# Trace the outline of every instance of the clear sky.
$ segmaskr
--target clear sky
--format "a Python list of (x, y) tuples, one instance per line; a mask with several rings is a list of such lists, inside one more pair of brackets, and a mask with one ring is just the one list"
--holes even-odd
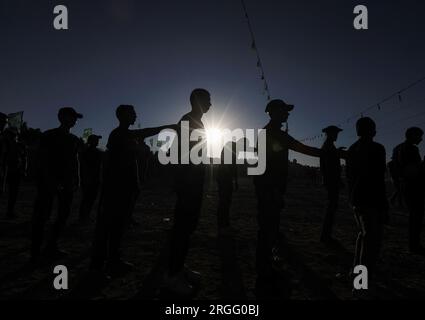
[[(136, 105), (141, 127), (145, 127), (177, 122), (189, 109), (189, 94), (193, 88), (203, 87), (211, 91), (213, 106), (206, 118), (209, 123), (223, 119), (221, 127), (262, 128), (269, 119), (264, 112), (266, 97), (262, 94), (263, 88), (240, 0), (202, 0), (156, 1), (124, 0), (84, 1), (0, 0), (0, 110), (6, 113), (24, 110), (25, 119), (31, 127), (45, 129), (57, 126), (56, 114), (59, 106), (72, 105), (85, 116), (72, 131), (80, 136), (84, 128), (90, 128), (106, 137), (116, 124), (114, 109), (121, 103)], [(425, 75), (425, 4), (424, 0), (364, 1), (338, 0), (300, 1), (245, 0), (247, 5), (272, 97), (281, 98), (296, 106), (290, 117), (290, 134), (299, 139), (319, 134), (322, 128), (330, 124), (337, 124)], [(402, 140), (405, 128), (414, 125), (425, 127), (425, 82), (403, 94), (401, 104), (396, 97), (371, 114), (378, 123), (377, 140), (387, 146), (387, 153)], [(59, 32), (53, 28), (53, 7), (60, 4), (67, 5), (69, 12), (69, 30)], [(353, 28), (353, 9), (359, 3), (369, 8), (369, 30), (358, 31)], [(345, 124), (338, 144), (348, 146), (355, 141), (354, 121)], [(312, 157), (298, 157), (301, 163), (318, 164)], [(307, 142), (320, 147), (322, 138)]]

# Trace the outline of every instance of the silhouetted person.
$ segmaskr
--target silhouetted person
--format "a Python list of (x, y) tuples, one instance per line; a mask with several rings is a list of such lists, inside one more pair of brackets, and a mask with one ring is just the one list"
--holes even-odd
[(0, 113), (0, 133), (3, 133), (8, 122), (8, 118), (7, 115), (1, 112)]
[(394, 187), (394, 191), (391, 197), (390, 198), (390, 202), (393, 207), (396, 203), (401, 209), (403, 206), (403, 199), (401, 187), (401, 173), (396, 158), (396, 156), (393, 151), (392, 160), (387, 164), (393, 186)]
[(27, 159), (25, 147), (22, 143), (18, 142), (18, 129), (9, 127), (5, 130), (4, 135), (5, 161), (6, 182), (7, 182), (9, 197), (8, 195), (7, 217), (12, 218), (16, 217), (15, 207), (22, 177), (26, 171)]
[(32, 239), (31, 254), (33, 262), (39, 257), (45, 233), (44, 227), (51, 214), (53, 200), (56, 196), (58, 200), (58, 208), (57, 217), (50, 233), (46, 248), (46, 254), (50, 257), (54, 258), (62, 256), (64, 252), (60, 251), (57, 246), (57, 242), (65, 226), (70, 213), (73, 196), (74, 191), (79, 184), (78, 171), (78, 152), (80, 145), (80, 140), (74, 135), (70, 133), (70, 129), (76, 124), (77, 119), (82, 118), (82, 115), (76, 112), (73, 108), (67, 107), (59, 109), (58, 116), (60, 127), (46, 131), (42, 135), (38, 152), (38, 158), (39, 164), (37, 184), (37, 192), (32, 223)]
[(4, 134), (3, 134), (8, 121), (8, 118), (6, 114), (0, 112), (0, 196), (3, 194), (5, 186), (5, 149)]
[(139, 141), (139, 150), (138, 154), (139, 164), (139, 173), (140, 183), (143, 185), (149, 179), (151, 174), (152, 174), (152, 157), (153, 155), (151, 151), (149, 146), (143, 141)]
[[(193, 293), (193, 281), (198, 281), (200, 276), (199, 274), (184, 267), (186, 258), (190, 244), (190, 237), (197, 227), (202, 205), (203, 192), (205, 173), (205, 166), (202, 164), (196, 165), (189, 161), (189, 164), (180, 164), (175, 167), (175, 189), (177, 197), (174, 213), (174, 223), (169, 238), (169, 257), (168, 272), (164, 281), (164, 286), (170, 291), (177, 294), (185, 296), (189, 295)], [(189, 135), (195, 130), (205, 130), (201, 118), (211, 108), (211, 100), (209, 92), (204, 89), (194, 89), (190, 95), (191, 111), (183, 116), (180, 121), (178, 131), (178, 142), (181, 138), (180, 125), (183, 120), (189, 122)], [(196, 143), (196, 142), (191, 141), (189, 145), (190, 151)], [(179, 146), (179, 154), (182, 153), (181, 146)]]
[(416, 253), (425, 254), (425, 249), (420, 243), (420, 238), (424, 214), (425, 179), (423, 164), (417, 145), (422, 141), (423, 135), (423, 130), (416, 127), (408, 128), (405, 135), (406, 140), (395, 148), (393, 152), (393, 156), (400, 173), (400, 180), (401, 188), (407, 208), (409, 212), (409, 247), (411, 252)]
[(82, 199), (79, 214), (79, 218), (81, 222), (87, 221), (90, 217), (90, 214), (99, 192), (102, 164), (103, 152), (97, 148), (100, 140), (103, 137), (93, 134), (88, 137), (86, 147), (80, 154), (80, 172), (82, 192)]
[[(219, 231), (224, 231), (228, 227), (230, 227), (230, 218), (229, 213), (232, 200), (233, 189), (238, 190), (238, 177), (236, 160), (237, 156), (236, 151), (236, 142), (228, 142), (223, 148), (221, 155), (221, 161), (217, 168), (217, 173), (216, 178), (218, 186), (218, 206), (217, 219)], [(232, 153), (232, 163), (228, 164), (225, 163), (225, 149), (229, 149)]]
[(112, 274), (119, 274), (127, 271), (133, 268), (131, 264), (122, 260), (120, 251), (122, 238), (126, 227), (130, 221), (136, 198), (139, 192), (139, 188), (138, 165), (137, 161), (138, 151), (137, 140), (143, 140), (148, 137), (158, 134), (163, 129), (176, 127), (174, 125), (134, 130), (128, 128), (135, 123), (137, 116), (133, 106), (131, 105), (120, 105), (116, 110), (116, 116), (119, 121), (119, 126), (113, 130), (109, 136), (107, 147), (107, 159), (105, 163), (105, 172), (96, 226), (91, 265), (91, 270), (98, 275), (103, 274), (105, 262), (108, 262), (108, 271)]
[(320, 240), (323, 242), (328, 243), (333, 241), (332, 234), (336, 210), (337, 212), (340, 189), (342, 185), (341, 176), (341, 166), (340, 159), (344, 156), (344, 152), (340, 149), (335, 148), (335, 143), (339, 135), (338, 134), (343, 130), (335, 126), (328, 126), (322, 130), (326, 135), (326, 139), (321, 149), (320, 163), (320, 167), (323, 179), (323, 182), (328, 194), (328, 199), (325, 216), (323, 223), (321, 236)]
[(286, 132), (281, 130), (282, 124), (288, 120), (289, 112), (293, 110), (294, 106), (286, 104), (283, 100), (272, 100), (267, 105), (265, 111), (270, 115), (270, 121), (264, 128), (266, 131), (266, 169), (263, 175), (254, 176), (254, 181), (258, 204), (258, 239), (256, 257), (256, 264), (257, 276), (256, 289), (257, 297), (264, 297), (280, 295), (285, 288), (279, 287), (276, 280), (278, 276), (273, 267), (273, 260), (278, 247), (279, 237), (280, 217), (280, 213), (284, 206), (284, 193), (285, 195), (288, 176), (288, 152), (291, 150), (305, 154), (318, 157), (320, 156), (320, 149), (307, 146), (298, 141), (292, 137)]
[(374, 121), (370, 117), (365, 117), (358, 120), (356, 124), (356, 129), (359, 139), (349, 148), (347, 156), (347, 176), (349, 191), (349, 199), (354, 211), (355, 218), (359, 231), (356, 244), (354, 266), (359, 265), (365, 265), (368, 269), (369, 275), (373, 275), (380, 252), (382, 243), (383, 229), (384, 224), (388, 221), (388, 203), (386, 193), (385, 179), (386, 167), (386, 155), (385, 148), (380, 144), (373, 141), (376, 134), (376, 126)]

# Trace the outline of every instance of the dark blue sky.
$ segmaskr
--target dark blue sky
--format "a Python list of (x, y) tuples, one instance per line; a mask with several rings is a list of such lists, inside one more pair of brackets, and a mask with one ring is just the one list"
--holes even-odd
[[(264, 110), (266, 99), (263, 95), (254, 52), (250, 49), (251, 41), (239, 0), (210, 0), (153, 1), (119, 0), (89, 1), (78, 0), (63, 1), (0, 0), (0, 110), (7, 113), (23, 110), (30, 126), (46, 129), (57, 125), (56, 114), (59, 106), (72, 105), (85, 116), (72, 131), (79, 136), (89, 126), (106, 137), (116, 124), (114, 109), (121, 103), (135, 104), (142, 127), (176, 122), (189, 108), (188, 97), (194, 87), (204, 87), (211, 91), (213, 106), (207, 118), (210, 122), (219, 120), (226, 111), (223, 127), (261, 128), (268, 120)], [(290, 117), (290, 134), (299, 139), (318, 134), (324, 126), (338, 123), (425, 75), (425, 1), (350, 1), (299, 1), (246, 0), (272, 96), (295, 104), (296, 108)], [(425, 126), (425, 114), (421, 114), (425, 101), (425, 82), (404, 94), (402, 105), (395, 98), (382, 106), (382, 111), (372, 113), (378, 124), (378, 140), (386, 145), (388, 154), (393, 146), (403, 140), (404, 129), (411, 125)], [(58, 31), (53, 28), (53, 7), (61, 3), (69, 7), (69, 31)], [(369, 31), (356, 31), (353, 27), (353, 8), (358, 4), (368, 5), (369, 13)], [(339, 144), (348, 146), (356, 139), (352, 121), (341, 135)], [(312, 159), (303, 157), (301, 162), (316, 163)], [(321, 145), (321, 138), (309, 144)]]

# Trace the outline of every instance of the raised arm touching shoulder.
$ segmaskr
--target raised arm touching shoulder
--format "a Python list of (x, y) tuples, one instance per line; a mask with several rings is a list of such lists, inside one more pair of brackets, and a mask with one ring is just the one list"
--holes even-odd
[(305, 145), (297, 140), (290, 136), (289, 137), (289, 149), (304, 154), (315, 157), (320, 157), (321, 151), (319, 148), (317, 148)]
[(162, 130), (169, 129), (177, 130), (178, 125), (176, 124), (169, 124), (171, 125), (166, 125), (157, 127), (149, 128), (145, 128), (141, 129), (133, 130), (133, 132), (138, 138), (143, 139), (147, 138), (148, 137), (156, 135), (162, 131)]

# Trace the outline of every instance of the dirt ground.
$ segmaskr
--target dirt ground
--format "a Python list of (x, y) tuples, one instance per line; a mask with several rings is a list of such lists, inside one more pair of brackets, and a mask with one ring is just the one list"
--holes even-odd
[[(171, 224), (175, 197), (169, 186), (164, 188), (159, 181), (153, 180), (144, 186), (135, 210), (135, 216), (141, 225), (130, 227), (123, 243), (125, 259), (135, 264), (136, 269), (122, 277), (114, 278), (103, 287), (91, 292), (83, 289), (86, 281), (94, 223), (82, 225), (76, 223), (79, 195), (75, 197), (72, 215), (61, 243), (62, 248), (69, 253), (67, 257), (54, 263), (66, 265), (69, 273), (69, 290), (56, 291), (53, 287), (53, 265), (48, 264), (34, 269), (28, 266), (30, 221), (35, 192), (34, 186), (28, 182), (23, 185), (19, 198), (17, 219), (12, 221), (4, 219), (5, 197), (0, 200), (1, 217), (0, 224), (0, 299), (158, 299), (156, 279), (161, 253), (167, 230)], [(281, 232), (287, 238), (279, 266), (288, 275), (293, 287), (292, 299), (301, 300), (339, 299), (346, 300), (354, 299), (348, 273), (352, 263), (356, 232), (354, 219), (343, 191), (336, 223), (335, 236), (339, 241), (339, 245), (328, 247), (318, 241), (323, 217), (325, 196), (324, 188), (305, 177), (290, 180), (286, 201), (286, 208), (282, 214)], [(242, 178), (238, 192), (234, 193), (231, 217), (233, 232), (226, 235), (218, 235), (216, 222), (217, 196), (216, 186), (212, 181), (207, 182), (202, 215), (199, 227), (193, 238), (187, 264), (202, 273), (202, 284), (194, 299), (254, 299), (256, 230), (256, 201), (251, 178)], [(425, 299), (425, 257), (411, 255), (407, 250), (407, 212), (393, 209), (391, 213), (391, 223), (386, 229), (377, 285), (374, 291), (367, 295), (372, 299)]]

